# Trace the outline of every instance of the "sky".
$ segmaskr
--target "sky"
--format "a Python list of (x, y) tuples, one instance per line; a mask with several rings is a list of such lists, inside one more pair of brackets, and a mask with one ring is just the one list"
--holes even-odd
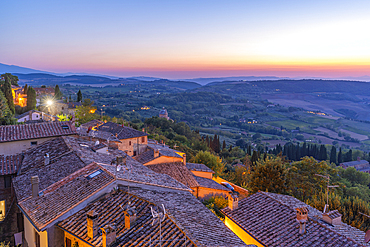
[(69, 72), (103, 74), (115, 76), (150, 76), (176, 79), (185, 78), (231, 76), (329, 77), (333, 78), (370, 75), (370, 1), (315, 0), (305, 1), (296, 0), (292, 1), (273, 0), (213, 1), (190, 0), (182, 1), (100, 0), (73, 0), (33, 1), (2, 0), (2, 14), (0, 22), (0, 63), (59, 73)]

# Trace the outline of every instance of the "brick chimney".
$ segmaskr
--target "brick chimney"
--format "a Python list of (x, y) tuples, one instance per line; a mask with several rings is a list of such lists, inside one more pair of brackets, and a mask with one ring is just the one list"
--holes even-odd
[(302, 207), (300, 208), (296, 208), (296, 214), (297, 218), (296, 219), (297, 221), (300, 225), (299, 234), (302, 235), (306, 232), (305, 226), (306, 228), (306, 222), (308, 222), (308, 213), (309, 211), (307, 207)]
[(116, 242), (116, 227), (111, 225), (106, 225), (105, 227), (101, 228), (100, 228), (102, 232), (102, 241), (103, 243), (102, 247), (107, 247)]
[(49, 165), (50, 161), (50, 158), (48, 153), (47, 152), (44, 156), (44, 163), (45, 165)]
[(38, 197), (39, 191), (39, 177), (37, 176), (32, 176), (31, 178), (32, 194), (32, 198), (34, 198)]
[(183, 163), (186, 167), (186, 154), (184, 154), (183, 157)]
[(160, 157), (159, 156), (159, 151), (160, 150), (156, 149), (154, 151), (154, 158)]
[(322, 219), (327, 223), (336, 226), (336, 225), (340, 225), (342, 224), (341, 217), (342, 215), (337, 211), (339, 210), (334, 210), (323, 214), (322, 217)]
[(231, 193), (230, 195), (229, 193), (228, 200), (228, 207), (231, 209), (229, 210), (234, 210), (238, 208), (238, 195), (235, 193)]
[(130, 206), (128, 203), (127, 205), (123, 207), (124, 211), (125, 219), (125, 229), (129, 229), (134, 225), (136, 220), (136, 216), (137, 212), (135, 207), (130, 207)]
[(98, 230), (98, 214), (94, 211), (92, 210), (87, 213), (87, 236), (92, 239), (96, 236), (97, 236)]

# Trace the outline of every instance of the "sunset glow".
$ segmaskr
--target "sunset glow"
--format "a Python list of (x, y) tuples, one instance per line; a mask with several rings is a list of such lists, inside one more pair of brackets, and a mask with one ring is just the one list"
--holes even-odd
[(366, 10), (370, 8), (369, 1), (309, 1), (269, 1), (257, 2), (235, 1), (231, 3), (222, 1), (188, 1), (181, 3), (169, 1), (109, 1), (105, 2), (93, 1), (66, 1), (46, 4), (42, 1), (34, 1), (27, 3), (20, 1), (7, 1), (4, 6), (7, 10), (0, 25), (1, 31), (7, 35), (0, 42), (0, 63), (11, 64), (41, 70), (57, 72), (74, 72), (97, 73), (118, 76), (158, 76), (170, 78), (185, 78), (211, 76), (250, 75), (260, 76), (265, 75), (308, 77), (333, 77), (370, 75), (370, 34), (367, 30), (370, 25), (370, 18)]

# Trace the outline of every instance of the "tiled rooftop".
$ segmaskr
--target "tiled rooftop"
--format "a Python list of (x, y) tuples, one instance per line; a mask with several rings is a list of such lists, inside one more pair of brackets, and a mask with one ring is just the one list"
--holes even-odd
[(230, 191), (229, 189), (228, 189), (224, 186), (218, 183), (211, 179), (206, 178), (197, 176), (194, 176), (194, 177), (199, 184), (200, 187), (215, 189), (219, 190)]
[(346, 167), (354, 166), (364, 164), (368, 164), (370, 163), (366, 160), (355, 160), (357, 161), (344, 162), (340, 164)]
[(170, 176), (176, 180), (190, 188), (198, 187), (199, 185), (197, 181), (194, 177), (193, 175), (186, 167), (182, 162), (171, 162), (173, 163), (169, 163), (155, 164), (146, 166), (155, 172), (169, 175)]
[(243, 241), (238, 238), (230, 229), (226, 227), (224, 223), (220, 220), (197, 199), (189, 192), (183, 191), (158, 191), (146, 190), (139, 188), (130, 188), (130, 193), (158, 205), (164, 204), (169, 216), (186, 234), (188, 236), (199, 246), (231, 246), (235, 247), (242, 246), (246, 246)]
[(7, 142), (24, 140), (51, 137), (55, 137), (76, 134), (76, 130), (72, 122), (67, 121), (65, 122), (47, 122), (30, 124), (12, 125), (8, 125), (0, 126), (0, 142)]
[(8, 175), (17, 173), (21, 165), (23, 159), (21, 154), (17, 154), (13, 155), (0, 155), (0, 175)]
[(266, 246), (327, 246), (349, 246), (353, 247), (358, 246), (363, 246), (363, 242), (357, 242), (345, 235), (336, 231), (326, 223), (311, 215), (317, 213), (309, 206), (309, 220), (306, 224), (306, 228), (307, 232), (303, 235), (299, 235), (299, 224), (296, 220), (296, 215), (295, 208), (302, 207), (307, 207), (307, 205), (294, 198), (289, 196), (263, 192), (259, 192), (240, 201), (238, 208), (232, 211), (228, 207), (222, 210), (227, 216), (246, 230)]
[(117, 138), (121, 140), (124, 139), (134, 138), (139, 137), (146, 136), (148, 135), (144, 132), (140, 131), (121, 125), (112, 122), (108, 122), (99, 126), (97, 129), (98, 130), (112, 133), (114, 136), (117, 135)]
[[(95, 246), (101, 246), (102, 242), (102, 234), (98, 234), (91, 240), (87, 235), (87, 229), (86, 225), (87, 219), (86, 213), (93, 209), (98, 215), (98, 223), (99, 229), (109, 224), (116, 227), (117, 240), (115, 246), (152, 246), (159, 246), (160, 233), (159, 232), (159, 223), (152, 225), (153, 219), (150, 207), (157, 208), (157, 205), (133, 195), (120, 190), (118, 190), (107, 197), (103, 199), (90, 204), (86, 207), (58, 224), (59, 227)], [(162, 247), (171, 246), (196, 246), (173, 221), (167, 215), (161, 225), (162, 240), (168, 240), (162, 242)], [(131, 229), (125, 229), (124, 212), (122, 208), (128, 204), (130, 202), (131, 207), (136, 207), (137, 213), (137, 218), (135, 223)]]
[[(36, 198), (28, 197), (17, 203), (38, 228), (41, 229), (49, 224), (69, 210), (70, 210), (81, 202), (97, 192), (107, 185), (108, 185), (114, 180), (113, 176), (103, 170), (96, 164), (93, 163), (87, 166), (39, 191), (44, 193)], [(101, 173), (90, 178), (88, 175), (93, 173), (100, 169)]]
[(159, 151), (159, 155), (158, 157), (162, 156), (178, 158), (182, 158), (182, 156), (181, 156), (175, 152), (180, 152), (166, 147), (160, 146), (163, 148), (159, 149), (152, 149), (153, 145), (149, 145), (148, 143), (148, 147), (146, 151), (134, 157), (134, 159), (143, 164), (145, 164), (157, 158), (154, 157), (154, 150), (158, 150)]
[(214, 173), (214, 171), (205, 165), (204, 164), (190, 163), (186, 163), (187, 168), (192, 171), (198, 171), (205, 172)]
[(80, 127), (87, 129), (91, 128), (89, 127), (94, 127), (103, 123), (102, 121), (95, 119), (93, 120), (92, 120), (86, 123), (80, 125)]

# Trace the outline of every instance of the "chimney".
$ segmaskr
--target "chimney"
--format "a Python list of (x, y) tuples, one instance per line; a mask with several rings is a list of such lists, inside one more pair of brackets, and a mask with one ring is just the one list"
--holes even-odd
[(186, 154), (184, 154), (183, 157), (183, 163), (186, 167)]
[(116, 242), (116, 227), (111, 225), (107, 225), (103, 228), (100, 228), (102, 232), (102, 238), (103, 246), (101, 247), (107, 247)]
[(154, 151), (154, 158), (160, 157), (159, 156), (159, 151), (160, 150), (156, 149)]
[(44, 163), (45, 165), (49, 165), (50, 161), (50, 158), (48, 153), (46, 153), (44, 157)]
[(307, 207), (302, 207), (300, 208), (296, 208), (296, 214), (297, 218), (296, 219), (297, 221), (300, 225), (299, 234), (302, 235), (306, 232), (305, 226), (306, 228), (306, 222), (308, 222), (308, 213), (309, 211)]
[(339, 210), (334, 210), (327, 213), (323, 213), (322, 215), (322, 219), (327, 223), (336, 226), (336, 225), (340, 225), (342, 224), (341, 217), (342, 215), (337, 211)]
[(92, 239), (96, 236), (97, 236), (98, 228), (98, 223), (97, 225), (98, 218), (98, 214), (94, 211), (92, 210), (87, 213), (87, 236)]
[(32, 176), (31, 178), (32, 194), (32, 198), (34, 198), (38, 197), (39, 191), (39, 177), (37, 176)]
[(130, 205), (128, 204), (122, 209), (124, 209), (125, 221), (125, 229), (129, 229), (134, 225), (136, 220), (136, 216), (137, 212), (135, 207), (130, 207)]
[(145, 132), (145, 128), (142, 128), (142, 132)]
[(32, 121), (32, 115), (33, 111), (31, 109), (29, 112), (29, 121)]
[(233, 193), (231, 193), (230, 195), (229, 193), (228, 200), (228, 207), (231, 209), (229, 210), (234, 210), (238, 208), (238, 195)]

